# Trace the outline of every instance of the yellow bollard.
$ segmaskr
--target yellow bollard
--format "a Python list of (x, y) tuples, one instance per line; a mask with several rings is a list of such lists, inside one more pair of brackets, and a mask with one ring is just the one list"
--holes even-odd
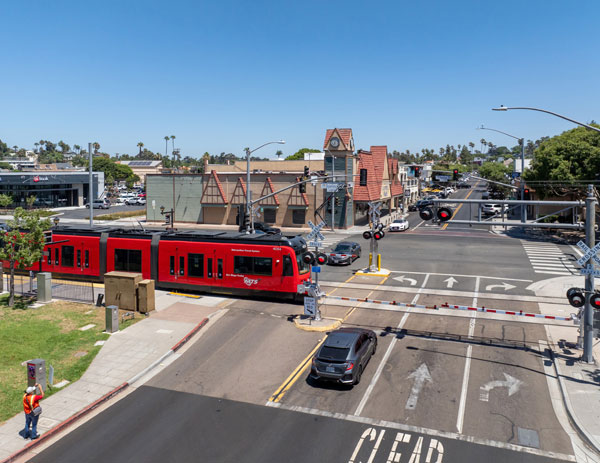
[(370, 268), (372, 264), (372, 260), (373, 256), (372, 253), (369, 253), (369, 266)]
[(377, 261), (378, 271), (381, 271), (381, 254), (378, 254), (377, 257)]

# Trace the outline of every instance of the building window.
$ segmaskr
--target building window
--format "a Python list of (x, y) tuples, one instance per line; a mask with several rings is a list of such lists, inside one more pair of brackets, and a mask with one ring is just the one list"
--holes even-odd
[(188, 256), (188, 276), (193, 277), (203, 278), (204, 274), (204, 258), (203, 254), (191, 254), (191, 252)]
[(272, 275), (272, 258), (241, 256), (234, 256), (234, 273), (239, 274), (261, 275), (270, 276)]
[(142, 268), (142, 250), (115, 249), (114, 263), (114, 267), (116, 271), (135, 272), (141, 272)]
[(292, 223), (295, 224), (305, 224), (306, 216), (306, 210), (304, 209), (296, 209), (292, 210)]
[(264, 208), (263, 217), (264, 215), (264, 222), (270, 224), (274, 224), (276, 221), (276, 217), (277, 209), (271, 208)]
[(72, 246), (62, 246), (62, 266), (67, 267), (73, 267), (74, 265), (74, 247)]

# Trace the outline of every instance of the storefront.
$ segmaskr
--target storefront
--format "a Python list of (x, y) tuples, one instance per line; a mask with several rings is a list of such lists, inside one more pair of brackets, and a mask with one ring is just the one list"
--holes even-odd
[[(34, 206), (46, 208), (77, 206), (82, 206), (88, 202), (89, 180), (89, 173), (80, 171), (74, 172), (0, 172), (0, 194), (7, 194), (13, 198), (13, 206), (25, 206), (27, 197), (35, 196), (36, 200)], [(104, 191), (104, 172), (93, 172), (93, 186), (94, 198)]]

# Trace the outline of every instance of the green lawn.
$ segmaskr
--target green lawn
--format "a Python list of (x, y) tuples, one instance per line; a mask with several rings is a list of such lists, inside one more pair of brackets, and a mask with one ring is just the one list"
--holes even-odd
[(145, 216), (146, 212), (145, 210), (134, 210), (132, 211), (125, 211), (119, 212), (99, 215), (93, 218), (96, 220), (117, 220), (121, 218), (134, 217), (141, 216)]
[[(108, 339), (109, 335), (104, 333), (104, 309), (82, 304), (63, 301), (45, 305), (36, 309), (28, 307), (29, 300), (17, 298), (17, 304), (12, 309), (7, 306), (8, 295), (1, 295), (0, 303), (0, 423), (22, 411), (22, 397), (27, 381), (26, 367), (21, 363), (34, 358), (45, 358), (47, 370), (50, 364), (54, 367), (54, 384), (65, 379), (72, 382), (80, 378), (101, 348), (93, 345), (96, 341)], [(119, 324), (122, 330), (142, 318), (136, 313), (137, 318)], [(90, 323), (97, 326), (83, 332), (78, 329)], [(57, 391), (47, 387), (46, 397)], [(75, 356), (79, 353), (86, 352), (85, 355)]]

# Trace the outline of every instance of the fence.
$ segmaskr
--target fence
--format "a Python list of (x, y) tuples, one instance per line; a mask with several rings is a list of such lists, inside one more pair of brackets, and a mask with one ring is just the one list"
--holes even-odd
[[(52, 298), (57, 299), (88, 303), (94, 303), (99, 294), (104, 294), (104, 285), (98, 283), (58, 279), (52, 278)], [(14, 287), (16, 295), (25, 296), (37, 296), (37, 278), (34, 276), (15, 275)], [(9, 291), (10, 276), (6, 272), (3, 276), (4, 291)]]

